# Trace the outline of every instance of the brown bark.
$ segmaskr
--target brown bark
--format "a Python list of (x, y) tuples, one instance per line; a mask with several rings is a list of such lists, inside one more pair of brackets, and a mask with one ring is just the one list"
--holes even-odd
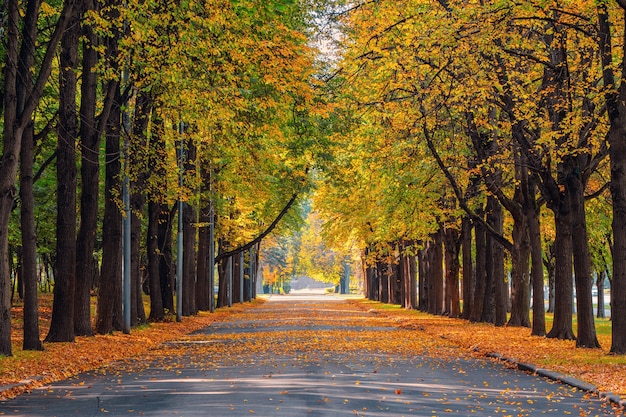
[[(403, 307), (410, 310), (417, 308), (417, 287), (416, 264), (416, 257), (410, 253), (404, 252), (401, 257), (401, 264), (403, 276)], [(414, 244), (413, 242), (405, 242), (403, 245), (403, 249), (407, 249), (407, 247), (413, 248)]]
[[(96, 125), (96, 105), (97, 77), (95, 69), (98, 59), (98, 54), (95, 49), (98, 45), (97, 37), (90, 26), (86, 24), (82, 34), (85, 39), (83, 47), (80, 117), (81, 157), (81, 169), (80, 222), (76, 245), (76, 287), (74, 299), (74, 330), (76, 335), (83, 336), (88, 336), (92, 335), (90, 294), (94, 278), (93, 259), (98, 219), (99, 177), (100, 172), (99, 161), (100, 135)], [(96, 4), (93, 0), (87, 0), (83, 2), (86, 11), (95, 10)]]
[[(10, 314), (11, 304), (11, 282), (8, 240), (10, 215), (13, 208), (15, 193), (15, 185), (18, 163), (18, 157), (21, 151), (22, 133), (31, 120), (32, 114), (39, 101), (52, 70), (52, 63), (55, 58), (58, 44), (76, 5), (77, 0), (69, 0), (64, 3), (62, 11), (53, 33), (49, 40), (45, 54), (40, 62), (38, 76), (26, 97), (24, 107), (20, 113), (17, 106), (18, 54), (20, 40), (19, 36), (20, 18), (19, 2), (15, 0), (8, 0), (4, 2), (6, 9), (5, 54), (3, 100), (3, 126), (2, 155), (0, 163), (0, 355), (12, 355)], [(30, 48), (35, 42), (23, 43), (23, 47)]]
[(424, 248), (419, 250), (418, 255), (418, 309), (421, 311), (428, 311), (428, 300), (427, 291), (428, 281), (427, 277), (428, 273), (429, 252), (428, 250), (429, 244), (428, 242), (424, 244)]
[(390, 298), (389, 295), (389, 272), (387, 268), (388, 264), (381, 262), (377, 262), (377, 272), (379, 283), (379, 300), (383, 303), (389, 303)]
[(106, 137), (105, 202), (102, 237), (103, 241), (101, 275), (96, 315), (96, 332), (100, 334), (112, 333), (115, 327), (114, 316), (120, 315), (116, 312), (117, 306), (117, 299), (121, 303), (122, 289), (121, 285), (122, 247), (122, 215), (117, 203), (118, 199), (121, 194), (121, 185), (119, 179), (121, 165), (119, 157), (120, 153), (120, 129), (121, 115), (120, 102), (121, 94), (117, 85), (115, 103), (111, 110), (110, 117), (106, 124)]
[(462, 317), (469, 320), (471, 309), (475, 283), (472, 256), (472, 232), (473, 226), (470, 219), (467, 217), (463, 217), (462, 222), (462, 229), (461, 233), (462, 245), (462, 284), (463, 304)]
[(159, 210), (158, 232), (157, 235), (160, 254), (159, 261), (159, 269), (162, 303), (165, 311), (172, 315), (175, 311), (174, 300), (175, 276), (175, 263), (173, 262), (172, 245), (172, 237), (173, 215), (166, 204), (161, 203)]
[(512, 304), (511, 309), (511, 316), (508, 324), (511, 326), (517, 326), (530, 327), (530, 316), (529, 312), (530, 300), (530, 278), (529, 274), (530, 270), (530, 244), (528, 230), (527, 217), (523, 214), (513, 225), (513, 235), (514, 249), (512, 253), (513, 263), (511, 293)]
[[(34, 135), (34, 123), (30, 121), (24, 131), (21, 141), (20, 168), (20, 190), (21, 212), (20, 218), (22, 239), (22, 270), (24, 309), (24, 329), (23, 350), (44, 350), (40, 339), (38, 306), (37, 269), (37, 242), (34, 209), (35, 205), (33, 191), (33, 168), (35, 140)], [(37, 18), (40, 1), (28, 1), (22, 34), (23, 41), (19, 59), (19, 74), (17, 88), (17, 113), (23, 113), (27, 95), (32, 83), (31, 70), (34, 64), (35, 50), (35, 40), (37, 36)]]
[(35, 224), (33, 187), (34, 127), (32, 123), (25, 129), (22, 140), (20, 174), (21, 225), (22, 241), (22, 270), (24, 285), (24, 329), (23, 350), (44, 350), (40, 339), (38, 305), (38, 285), (36, 253), (37, 242)]
[(160, 256), (158, 233), (158, 229), (160, 209), (160, 204), (151, 200), (148, 204), (148, 221), (147, 242), (148, 274), (150, 298), (150, 310), (149, 321), (156, 322), (164, 320), (165, 315), (161, 290), (159, 266), (160, 266)]
[(575, 274), (578, 331), (576, 342), (576, 347), (595, 348), (601, 347), (596, 335), (592, 296), (592, 288), (593, 282), (591, 274), (591, 265), (584, 204), (584, 185), (582, 180), (575, 169), (574, 175), (570, 176), (566, 188), (569, 192), (570, 205), (572, 209), (572, 241), (573, 263)]
[(444, 229), (443, 235), (445, 251), (444, 255), (445, 263), (445, 301), (446, 299), (445, 312), (451, 317), (460, 317), (460, 311), (459, 278), (460, 269), (459, 256), (461, 240), (460, 232), (452, 226)]
[(556, 236), (554, 245), (556, 262), (555, 267), (555, 292), (556, 294), (553, 327), (547, 335), (548, 338), (555, 338), (567, 340), (574, 340), (575, 338), (573, 331), (572, 320), (572, 313), (573, 305), (572, 294), (573, 290), (572, 279), (572, 266), (571, 233), (569, 217), (569, 213), (563, 210), (567, 207), (562, 207), (555, 215)]
[(153, 100), (150, 94), (142, 91), (137, 94), (133, 128), (130, 143), (129, 159), (130, 177), (131, 238), (131, 325), (141, 324), (147, 320), (144, 308), (142, 287), (143, 281), (141, 248), (142, 234), (142, 215), (145, 209), (146, 197), (146, 183), (150, 169), (147, 162), (149, 158), (147, 154), (148, 140), (148, 125), (153, 105)]
[[(501, 326), (505, 325), (507, 320), (508, 290), (505, 280), (504, 259), (504, 249), (500, 243), (495, 239), (490, 239), (491, 265), (487, 272), (491, 274), (493, 283), (494, 311), (493, 321), (496, 326)], [(490, 213), (488, 216), (488, 222), (495, 231), (501, 235), (503, 234), (503, 226), (504, 216), (502, 207), (498, 200), (494, 198), (490, 205)]]
[(50, 328), (45, 340), (49, 342), (71, 342), (75, 340), (74, 325), (74, 299), (76, 275), (76, 228), (77, 224), (76, 211), (77, 168), (75, 156), (78, 131), (78, 119), (76, 113), (78, 46), (80, 31), (81, 7), (76, 7), (61, 40), (59, 94), (59, 118), (57, 130), (58, 141), (57, 150), (57, 186), (56, 257), (53, 307)]
[(480, 224), (476, 223), (475, 226), (475, 252), (476, 264), (474, 296), (473, 297), (470, 313), (470, 321), (477, 322), (481, 320), (485, 299), (486, 282), (487, 278), (486, 269), (486, 254), (487, 246), (486, 233), (484, 227)]
[[(606, 94), (607, 107), (610, 126), (608, 137), (610, 149), (611, 184), (610, 188), (613, 205), (613, 218), (612, 222), (613, 240), (613, 274), (611, 290), (612, 339), (611, 352), (615, 354), (626, 354), (626, 83), (622, 76), (617, 93), (610, 90)], [(613, 74), (611, 36), (607, 5), (601, 1), (598, 5), (600, 47), (602, 54), (604, 85), (617, 85)], [(626, 20), (626, 14), (623, 10), (622, 19)], [(626, 37), (626, 27), (621, 38)], [(619, 7), (626, 9), (622, 2)], [(624, 61), (620, 67), (624, 68)]]
[(539, 209), (534, 202), (527, 212), (528, 226), (528, 231), (531, 249), (531, 281), (533, 292), (533, 306), (532, 329), (532, 334), (538, 336), (545, 336), (546, 332), (544, 297), (545, 299), (544, 288), (543, 261), (542, 256), (541, 235), (539, 213)]
[(197, 276), (195, 291), (197, 308), (201, 311), (210, 311), (209, 267), (212, 265), (213, 260), (209, 260), (209, 223), (211, 220), (211, 208), (209, 203), (200, 208), (199, 216), (198, 245), (198, 251), (196, 268)]
[(433, 237), (433, 244), (429, 278), (432, 282), (432, 294), (430, 291), (428, 296), (433, 298), (431, 313), (440, 315), (444, 313), (444, 273), (443, 264), (444, 260), (443, 245), (443, 231), (440, 229)]

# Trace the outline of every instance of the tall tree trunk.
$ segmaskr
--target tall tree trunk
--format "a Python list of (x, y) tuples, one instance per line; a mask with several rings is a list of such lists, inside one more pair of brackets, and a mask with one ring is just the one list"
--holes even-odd
[(36, 254), (37, 244), (35, 224), (33, 187), (34, 133), (34, 127), (32, 122), (25, 130), (23, 135), (21, 152), (20, 169), (21, 228), (23, 257), (24, 303), (24, 329), (23, 350), (44, 350), (40, 339), (38, 305), (37, 267)]
[(530, 316), (529, 312), (530, 302), (530, 279), (529, 274), (530, 246), (528, 230), (528, 220), (525, 215), (521, 215), (514, 221), (512, 234), (514, 247), (512, 254), (513, 263), (511, 294), (512, 303), (511, 310), (511, 316), (508, 324), (511, 326), (517, 326), (530, 327)]
[(388, 265), (388, 268), (390, 272), (389, 278), (390, 278), (389, 284), (390, 288), (390, 304), (400, 304), (401, 296), (402, 281), (402, 277), (397, 259), (394, 258)]
[[(626, 81), (622, 75), (617, 92), (609, 88), (606, 94), (607, 110), (610, 126), (608, 137), (610, 153), (611, 180), (610, 184), (613, 206), (613, 213), (612, 228), (614, 241), (613, 246), (613, 276), (611, 290), (612, 339), (611, 352), (615, 354), (626, 354)], [(610, 27), (607, 4), (599, 1), (598, 5), (599, 35), (600, 48), (602, 56), (604, 86), (617, 86), (613, 68), (613, 57)], [(626, 60), (623, 49), (621, 53), (623, 61), (620, 68), (623, 68)], [(622, 24), (626, 19), (626, 14), (622, 11)], [(621, 37), (626, 37), (626, 26)], [(622, 9), (626, 9), (623, 5), (619, 5)]]
[(137, 95), (133, 128), (129, 154), (130, 178), (131, 236), (131, 324), (135, 325), (145, 322), (146, 316), (143, 303), (142, 282), (143, 277), (142, 268), (141, 246), (142, 236), (142, 216), (145, 209), (146, 195), (145, 188), (150, 169), (148, 165), (149, 156), (147, 152), (148, 142), (148, 125), (152, 111), (153, 101), (152, 97), (149, 93), (141, 91)]
[(465, 216), (462, 220), (462, 229), (461, 233), (462, 245), (462, 284), (463, 304), (462, 317), (469, 320), (471, 309), (475, 284), (472, 257), (472, 230), (473, 226), (471, 220)]
[(418, 309), (421, 311), (428, 311), (428, 305), (429, 301), (428, 294), (428, 276), (429, 264), (429, 247), (430, 243), (426, 242), (423, 249), (420, 249), (418, 253)]
[(543, 260), (544, 265), (548, 276), (548, 306), (547, 313), (554, 313), (555, 307), (555, 274), (556, 264), (554, 250), (554, 243), (552, 242), (547, 244), (547, 246)]
[[(90, 295), (95, 271), (93, 269), (93, 256), (95, 245), (98, 216), (99, 184), (100, 169), (99, 165), (100, 134), (96, 125), (96, 104), (97, 78), (95, 67), (98, 62), (98, 54), (96, 50), (98, 46), (97, 37), (89, 24), (83, 28), (83, 54), (80, 115), (81, 161), (80, 224), (76, 244), (76, 287), (74, 299), (74, 329), (76, 336), (93, 335), (91, 320), (91, 310)], [(95, 10), (96, 5), (94, 0), (84, 0), (85, 11)]]
[(580, 175), (576, 175), (579, 171), (575, 169), (573, 175), (568, 176), (568, 183), (566, 187), (568, 191), (572, 213), (572, 246), (576, 293), (578, 334), (576, 340), (576, 347), (595, 348), (600, 348), (596, 333), (592, 297), (592, 286), (591, 265), (584, 204), (584, 185)]
[(480, 224), (476, 222), (475, 227), (475, 249), (476, 264), (474, 296), (473, 299), (470, 312), (470, 321), (477, 322), (481, 320), (483, 310), (485, 302), (486, 281), (487, 281), (486, 265), (487, 237), (484, 227)]
[(136, 195), (140, 193), (131, 191), (130, 201), (131, 211), (131, 249), (130, 247), (131, 255), (130, 263), (131, 275), (131, 309), (130, 322), (133, 327), (146, 321), (146, 317), (143, 302), (142, 281), (143, 277), (142, 268), (141, 250), (142, 230), (142, 217), (140, 214), (145, 204), (145, 197)]
[(17, 109), (17, 73), (20, 15), (18, 0), (9, 0), (4, 3), (7, 10), (7, 28), (5, 52), (4, 85), (3, 151), (0, 166), (0, 355), (12, 355), (11, 332), (11, 296), (12, 292), (8, 237), (9, 233), (9, 222), (16, 192), (15, 185), (19, 155), (21, 151), (22, 130), (16, 129), (19, 116)]
[[(78, 0), (66, 0), (53, 33), (48, 42), (46, 51), (39, 65), (39, 71), (37, 79), (26, 98), (23, 110), (19, 112), (17, 106), (18, 60), (20, 17), (19, 0), (7, 0), (3, 3), (6, 8), (6, 30), (4, 38), (5, 58), (3, 96), (3, 127), (2, 154), (0, 162), (0, 355), (12, 355), (10, 311), (11, 307), (11, 275), (9, 261), (9, 247), (8, 242), (10, 214), (13, 208), (15, 193), (15, 184), (23, 132), (30, 120), (39, 101), (52, 70), (52, 64), (59, 43)], [(22, 47), (30, 49), (35, 43), (32, 38), (22, 43)], [(39, 7), (32, 8), (32, 1), (28, 1), (27, 10), (31, 12)], [(37, 16), (34, 11), (30, 16)], [(26, 79), (20, 74), (19, 78)]]
[(572, 265), (571, 231), (568, 206), (563, 204), (561, 210), (556, 211), (555, 216), (556, 237), (554, 243), (555, 257), (556, 261), (555, 268), (555, 306), (553, 326), (547, 336), (549, 338), (555, 338), (574, 341), (575, 337), (573, 332), (572, 319), (573, 300)]
[[(500, 243), (495, 239), (490, 239), (491, 253), (491, 266), (487, 269), (492, 274), (494, 301), (494, 314), (493, 321), (496, 326), (501, 326), (505, 325), (507, 320), (508, 290), (505, 280), (504, 259), (504, 249)], [(497, 199), (493, 198), (488, 218), (488, 222), (493, 230), (502, 235), (503, 231), (504, 214), (501, 205)]]
[(608, 270), (604, 269), (597, 274), (597, 279), (596, 283), (597, 291), (597, 318), (602, 318), (602, 319), (606, 318), (605, 310), (604, 293), (604, 284), (606, 277), (607, 271)]
[(432, 293), (429, 292), (429, 297), (433, 297), (432, 309), (431, 313), (441, 315), (444, 311), (444, 276), (443, 263), (444, 259), (443, 250), (443, 232), (441, 228), (433, 237), (433, 243), (432, 262), (430, 266), (430, 274), (429, 279), (433, 281), (432, 289)]
[(122, 215), (117, 204), (117, 199), (121, 194), (121, 185), (119, 179), (121, 170), (120, 155), (120, 133), (121, 113), (120, 102), (121, 96), (118, 84), (115, 90), (116, 101), (111, 110), (109, 119), (106, 124), (106, 137), (105, 202), (102, 237), (103, 243), (102, 256), (101, 275), (96, 314), (96, 332), (100, 334), (112, 333), (115, 327), (114, 318), (116, 314), (117, 304), (116, 300), (121, 300), (121, 285), (122, 279), (121, 275), (122, 259)]
[(194, 226), (196, 222), (195, 210), (190, 204), (186, 203), (183, 206), (183, 290), (183, 307), (182, 316), (188, 316), (197, 313), (195, 298), (196, 274), (196, 230)]
[[(228, 261), (228, 258), (223, 258), (218, 264), (218, 292), (217, 307), (219, 308), (228, 306), (228, 301), (229, 287), (228, 278), (226, 273), (226, 269)], [(226, 243), (220, 238), (218, 248), (218, 252), (221, 253), (225, 251), (225, 247)]]
[(164, 320), (165, 316), (162, 293), (161, 295), (160, 270), (160, 260), (161, 254), (159, 244), (159, 226), (160, 204), (153, 201), (149, 201), (148, 206), (148, 221), (147, 242), (148, 274), (150, 298), (150, 308), (149, 321), (156, 322)]
[(78, 121), (76, 113), (78, 46), (80, 34), (81, 7), (76, 7), (74, 11), (70, 23), (61, 40), (60, 65), (59, 111), (57, 157), (57, 226), (56, 269), (52, 318), (46, 342), (71, 342), (75, 340), (74, 325), (74, 299), (76, 275), (76, 189), (77, 185), (76, 144), (78, 132)]
[[(34, 148), (35, 144), (34, 131), (34, 123), (31, 119), (24, 131), (21, 141), (20, 168), (21, 231), (22, 237), (22, 275), (24, 286), (24, 331), (23, 350), (44, 350), (40, 338), (38, 304), (37, 271), (37, 242), (34, 211), (33, 178)], [(18, 71), (20, 75), (17, 81), (17, 114), (23, 113), (26, 102), (26, 97), (32, 85), (32, 68), (34, 64), (36, 39), (37, 35), (37, 19), (40, 1), (36, 0), (27, 2), (22, 35), (23, 40), (19, 58)]]
[(533, 290), (533, 306), (532, 329), (532, 334), (538, 336), (545, 336), (546, 333), (544, 295), (544, 283), (543, 266), (539, 209), (536, 205), (533, 192), (532, 204), (528, 208), (526, 212), (526, 217), (528, 220), (528, 231), (531, 249), (531, 282)]
[[(402, 257), (403, 261), (402, 263), (404, 280), (404, 308), (411, 310), (417, 308), (417, 293), (416, 260), (416, 256), (409, 253), (404, 253)], [(415, 246), (414, 242), (405, 242), (404, 246), (405, 250), (408, 245), (411, 248)]]
[(174, 300), (175, 276), (174, 269), (175, 265), (173, 261), (172, 246), (173, 241), (172, 237), (173, 213), (171, 213), (167, 204), (161, 203), (159, 211), (158, 234), (158, 240), (160, 252), (160, 258), (159, 269), (162, 301), (165, 311), (172, 315), (175, 311)]
[(209, 283), (209, 267), (213, 265), (213, 260), (209, 258), (209, 223), (211, 220), (211, 210), (210, 203), (206, 203), (200, 208), (199, 217), (198, 244), (198, 248), (196, 268), (197, 277), (195, 290), (196, 300), (196, 307), (201, 311), (209, 311), (210, 307), (209, 296), (210, 292)]
[[(483, 308), (480, 320), (481, 322), (490, 323), (495, 323), (495, 311), (496, 307), (495, 303), (496, 299), (495, 294), (494, 265), (496, 261), (494, 251), (495, 247), (495, 243), (493, 238), (490, 234), (486, 234), (485, 249), (485, 282)], [(488, 222), (492, 220), (489, 210), (490, 203), (488, 203), (487, 218)]]
[(459, 278), (460, 267), (459, 260), (459, 256), (461, 240), (459, 231), (453, 227), (446, 227), (443, 233), (445, 252), (444, 256), (445, 260), (445, 280), (446, 284), (445, 289), (445, 297), (446, 303), (445, 310), (450, 317), (460, 317), (460, 311)]

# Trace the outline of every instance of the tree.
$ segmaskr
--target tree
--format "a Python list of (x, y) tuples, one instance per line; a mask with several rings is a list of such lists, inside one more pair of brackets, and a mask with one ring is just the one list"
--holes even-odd
[[(611, 289), (612, 329), (612, 339), (611, 352), (617, 354), (626, 354), (626, 235), (624, 231), (626, 226), (626, 107), (624, 99), (626, 95), (626, 84), (622, 76), (617, 76), (613, 69), (613, 45), (609, 19), (609, 9), (606, 3), (598, 3), (599, 43), (601, 53), (604, 85), (607, 89), (605, 93), (610, 127), (608, 135), (608, 141), (610, 146), (611, 178), (610, 188), (612, 197), (613, 209), (613, 277)], [(621, 1), (617, 1), (622, 15), (626, 9), (626, 4)], [(622, 30), (626, 31), (626, 24)]]
[[(11, 355), (12, 351), (10, 339), (11, 332), (10, 313), (11, 280), (10, 276), (8, 246), (9, 218), (14, 203), (15, 187), (18, 159), (21, 150), (22, 134), (30, 121), (52, 69), (52, 62), (58, 44), (72, 14), (73, 9), (77, 2), (72, 0), (67, 0), (64, 5), (53, 34), (50, 39), (35, 82), (22, 111), (18, 113), (17, 104), (18, 52), (20, 45), (19, 29), (20, 23), (20, 13), (18, 1), (7, 1), (7, 45), (5, 51), (5, 61), (3, 94), (4, 102), (3, 151), (0, 166), (0, 334), (0, 354)], [(22, 39), (22, 47), (30, 48), (26, 45)]]
[(81, 33), (80, 22), (83, 12), (82, 7), (76, 7), (61, 40), (60, 67), (59, 117), (57, 156), (57, 250), (55, 269), (55, 279), (53, 309), (50, 329), (45, 340), (49, 342), (71, 342), (75, 340), (74, 325), (74, 299), (76, 275), (76, 202), (77, 170), (75, 154), (78, 131), (78, 118), (76, 112), (78, 54), (79, 37)]

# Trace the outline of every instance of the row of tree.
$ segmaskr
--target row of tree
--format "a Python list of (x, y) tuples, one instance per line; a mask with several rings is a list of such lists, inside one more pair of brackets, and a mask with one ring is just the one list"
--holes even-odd
[[(295, 1), (201, 1), (169, 0), (131, 3), (114, 0), (17, 1), (3, 1), (0, 55), (2, 59), (2, 158), (0, 166), (0, 354), (12, 355), (11, 328), (12, 279), (17, 270), (24, 297), (24, 349), (42, 349), (38, 325), (37, 266), (46, 253), (54, 259), (54, 297), (51, 327), (45, 341), (73, 341), (76, 336), (124, 329), (122, 308), (123, 219), (131, 219), (126, 247), (130, 272), (130, 313), (132, 326), (149, 319), (159, 321), (175, 311), (175, 257), (182, 261), (179, 316), (213, 308), (213, 286), (210, 280), (216, 262), (219, 266), (219, 307), (255, 296), (249, 279), (257, 268), (258, 243), (284, 219), (289, 219), (298, 196), (305, 191), (316, 144), (310, 121), (315, 115), (312, 51), (306, 42), (307, 10)], [(94, 329), (90, 308), (90, 295), (95, 289), (98, 298)], [(142, 290), (150, 295), (149, 316), (143, 311)], [(176, 230), (183, 245), (173, 246)]]
[[(420, 306), (432, 312), (518, 326), (532, 326), (533, 334), (563, 339), (576, 339), (577, 347), (598, 347), (593, 314), (592, 291), (593, 277), (611, 275), (612, 353), (626, 354), (626, 241), (625, 228), (626, 166), (624, 17), (626, 5), (623, 1), (581, 1), (565, 3), (542, 0), (523, 2), (477, 2), (406, 0), (394, 2), (340, 2), (335, 10), (332, 37), (337, 42), (333, 73), (327, 78), (336, 100), (335, 115), (345, 123), (334, 137), (335, 164), (327, 168), (316, 203), (328, 221), (327, 233), (365, 249), (368, 296)], [(554, 278), (554, 325), (547, 333), (544, 315), (544, 265)], [(405, 287), (396, 284), (398, 276), (417, 276)], [(572, 327), (574, 292), (578, 327), (576, 336)], [(419, 254), (419, 265), (406, 261)], [(420, 287), (419, 300), (412, 285)]]

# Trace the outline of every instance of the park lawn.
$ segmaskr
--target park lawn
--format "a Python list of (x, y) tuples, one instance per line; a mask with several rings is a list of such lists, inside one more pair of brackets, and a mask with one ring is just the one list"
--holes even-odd
[[(575, 341), (565, 341), (532, 336), (530, 329), (517, 327), (496, 327), (490, 324), (480, 323), (471, 323), (466, 320), (432, 315), (413, 310), (409, 311), (399, 307), (366, 300), (354, 301), (364, 309), (374, 309), (381, 314), (395, 320), (400, 326), (425, 332), (429, 335), (444, 338), (476, 355), (481, 356), (491, 353), (497, 353), (520, 362), (531, 364), (572, 376), (597, 386), (600, 391), (614, 393), (626, 398), (626, 356), (621, 356), (609, 354), (611, 343), (611, 325), (608, 319), (596, 319), (597, 333), (602, 349), (581, 349), (575, 347)], [(552, 315), (548, 314), (546, 318), (547, 330), (551, 329)], [(573, 328), (576, 330), (576, 321)]]

